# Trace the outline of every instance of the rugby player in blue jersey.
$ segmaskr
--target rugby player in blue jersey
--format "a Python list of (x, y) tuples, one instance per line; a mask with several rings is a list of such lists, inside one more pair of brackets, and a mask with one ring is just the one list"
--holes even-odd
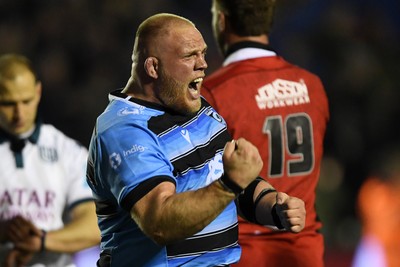
[(98, 117), (90, 144), (87, 173), (87, 179), (96, 200), (98, 221), (102, 236), (100, 260), (97, 265), (101, 267), (110, 266), (226, 266), (239, 260), (237, 211), (249, 221), (274, 228), (297, 233), (303, 229), (306, 215), (303, 201), (274, 190), (270, 184), (258, 177), (263, 164), (257, 148), (243, 138), (231, 141), (224, 119), (200, 96), (200, 90), (207, 66), (205, 59), (207, 47), (201, 34), (190, 20), (175, 15), (162, 13), (152, 16), (144, 21), (137, 30), (132, 58), (133, 62), (131, 76), (124, 89), (111, 92), (109, 104), (103, 113)]

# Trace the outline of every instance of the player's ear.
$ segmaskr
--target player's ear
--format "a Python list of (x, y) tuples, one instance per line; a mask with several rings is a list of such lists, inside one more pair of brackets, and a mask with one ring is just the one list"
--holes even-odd
[(42, 83), (39, 81), (37, 81), (35, 87), (36, 92), (38, 99), (38, 101), (40, 101), (42, 93)]
[(149, 57), (145, 60), (144, 64), (144, 68), (147, 74), (148, 75), (153, 78), (156, 79), (158, 78), (158, 59), (155, 57)]
[(219, 32), (223, 32), (225, 30), (226, 26), (226, 17), (224, 13), (220, 11), (218, 11), (217, 22), (217, 24)]

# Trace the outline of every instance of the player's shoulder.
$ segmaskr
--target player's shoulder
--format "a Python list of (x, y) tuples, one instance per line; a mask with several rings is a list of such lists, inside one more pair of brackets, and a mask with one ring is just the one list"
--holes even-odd
[(66, 134), (60, 129), (56, 126), (52, 124), (48, 123), (43, 123), (40, 127), (40, 135), (46, 135), (46, 137), (60, 138), (71, 139), (73, 138), (71, 137), (70, 137)]
[(202, 86), (209, 90), (213, 90), (221, 85), (228, 83), (233, 80), (244, 77), (248, 74), (253, 73), (276, 73), (276, 71), (282, 72), (283, 71), (289, 72), (298, 71), (302, 72), (306, 70), (299, 67), (287, 61), (283, 58), (279, 56), (270, 56), (266, 57), (260, 57), (242, 60), (230, 63), (217, 69), (208, 76), (206, 78)]
[(52, 124), (48, 123), (43, 123), (40, 127), (39, 142), (42, 143), (42, 142), (47, 145), (52, 146), (58, 147), (62, 149), (66, 147), (78, 149), (86, 149), (86, 147), (81, 143), (77, 140), (71, 137), (65, 133), (56, 126)]
[(59, 137), (64, 138), (68, 138), (65, 133), (62, 132), (59, 128), (52, 124), (48, 123), (42, 123), (40, 126), (40, 136), (46, 136), (46, 138), (57, 138)]
[(237, 62), (224, 66), (222, 66), (214, 71), (210, 75), (206, 76), (205, 80), (203, 83), (203, 87), (207, 88), (212, 90), (213, 88), (217, 87), (222, 84), (225, 83), (241, 74), (245, 73), (248, 68), (249, 65), (244, 64), (244, 62)]
[(288, 61), (285, 59), (281, 57), (276, 57), (283, 62), (285, 62), (284, 64), (286, 67), (287, 68), (299, 73), (300, 74), (304, 76), (306, 76), (312, 79), (320, 81), (320, 79), (319, 75), (309, 69), (304, 66), (301, 66), (292, 62)]

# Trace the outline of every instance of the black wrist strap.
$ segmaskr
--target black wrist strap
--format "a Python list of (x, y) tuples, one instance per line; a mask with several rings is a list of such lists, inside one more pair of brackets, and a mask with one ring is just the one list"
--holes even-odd
[[(271, 215), (275, 226), (279, 229), (284, 229), (284, 227), (281, 222), (281, 221), (277, 212), (277, 204), (275, 203), (272, 208), (271, 211)], [(271, 188), (265, 188), (259, 193), (255, 201), (254, 202), (254, 208), (256, 209), (258, 204), (263, 197), (268, 194), (273, 192), (277, 192), (275, 189)]]
[[(266, 195), (270, 193), (277, 192), (275, 189), (271, 188), (265, 188), (260, 192), (254, 202), (254, 214), (256, 214), (257, 205), (258, 205), (262, 198)], [(272, 215), (273, 219), (273, 220), (275, 224), (275, 219), (273, 215)], [(262, 224), (260, 223), (257, 221), (258, 224)], [(271, 209), (271, 214), (272, 214), (272, 210)], [(273, 209), (275, 206), (274, 204)], [(276, 214), (276, 211), (275, 212)]]
[(45, 250), (45, 246), (46, 236), (47, 232), (44, 230), (40, 230), (42, 231), (41, 240), (40, 252), (46, 251)]
[(227, 176), (223, 174), (219, 180), (219, 181), (224, 188), (229, 191), (233, 193), (237, 196), (242, 193), (243, 193), (244, 189), (242, 188), (234, 182), (227, 177)]
[(274, 192), (278, 192), (275, 189), (271, 188), (266, 188), (262, 190), (258, 195), (255, 201), (254, 202), (254, 209), (256, 209), (258, 204), (263, 197), (268, 194)]
[(278, 229), (284, 229), (284, 226), (282, 224), (278, 214), (277, 213), (277, 204), (274, 204), (272, 208), (271, 213), (273, 220), (273, 221), (275, 225)]
[(238, 208), (238, 211), (239, 215), (248, 221), (253, 223), (257, 223), (255, 216), (255, 212), (256, 212), (254, 204), (254, 193), (257, 186), (263, 179), (260, 177), (258, 177), (246, 187), (245, 191), (236, 198), (236, 204)]

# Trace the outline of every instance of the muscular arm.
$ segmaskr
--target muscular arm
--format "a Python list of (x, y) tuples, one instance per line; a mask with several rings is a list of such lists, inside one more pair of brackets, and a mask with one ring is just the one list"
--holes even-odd
[(220, 214), (226, 206), (235, 198), (234, 194), (224, 190), (218, 182), (214, 182), (208, 186), (199, 190), (176, 194), (174, 184), (168, 182), (164, 182), (159, 185), (134, 205), (131, 213), (133, 218), (142, 230), (155, 241), (160, 244), (164, 244), (191, 236), (201, 230)]
[[(285, 230), (295, 233), (300, 232), (304, 228), (306, 215), (305, 206), (304, 202), (298, 198), (289, 196), (285, 193), (281, 192), (272, 192), (262, 197), (255, 208), (255, 215), (257, 222), (263, 225), (270, 226), (276, 226), (272, 214), (272, 208), (276, 203), (276, 214), (279, 218), (280, 223), (281, 223)], [(269, 183), (263, 181), (258, 184), (254, 192), (253, 200), (255, 200), (262, 190), (266, 188), (273, 188)]]
[[(146, 234), (159, 244), (165, 244), (191, 236), (201, 230), (217, 217), (230, 202), (235, 199), (235, 194), (225, 190), (217, 180), (209, 185), (196, 191), (189, 191), (177, 194), (175, 190), (174, 184), (167, 182), (161, 183), (141, 199), (132, 207), (131, 212), (132, 217), (143, 231)], [(236, 143), (230, 142), (226, 144), (223, 156), (224, 172), (233, 182), (243, 188), (247, 187), (258, 175), (262, 167), (262, 161), (257, 149), (244, 139), (240, 139)]]
[[(78, 251), (95, 245), (100, 242), (100, 232), (97, 225), (97, 218), (95, 212), (95, 206), (93, 202), (85, 202), (75, 206), (71, 213), (71, 222), (64, 226), (66, 227), (59, 230), (51, 231), (47, 232), (44, 239), (44, 249), (55, 252), (68, 253), (73, 253)], [(29, 252), (40, 252), (42, 243), (41, 239), (42, 233), (38, 234), (33, 234), (28, 238), (26, 238), (15, 243), (16, 248)]]
[(45, 249), (50, 251), (72, 253), (99, 244), (100, 240), (100, 232), (98, 228), (95, 210), (95, 206), (93, 202), (85, 202), (78, 205), (71, 211), (72, 218), (70, 223), (60, 230), (48, 232), (46, 236)]

